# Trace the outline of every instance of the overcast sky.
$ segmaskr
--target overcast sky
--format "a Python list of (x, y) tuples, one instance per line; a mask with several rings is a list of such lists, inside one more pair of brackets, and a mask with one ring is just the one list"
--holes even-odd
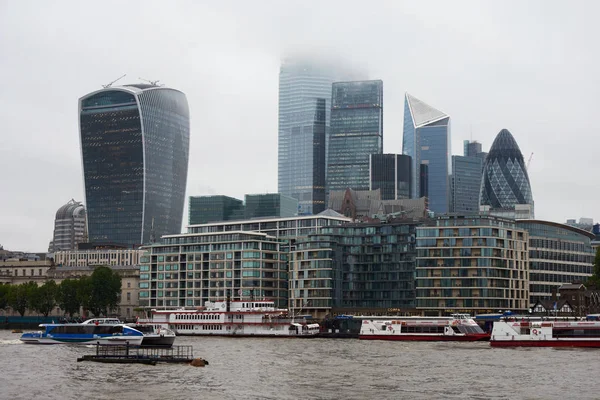
[(335, 1), (107, 1), (95, 2), (0, 0), (0, 169), (0, 244), (9, 250), (46, 251), (52, 236), (55, 211), (72, 198), (82, 201), (84, 192), (78, 133), (78, 98), (127, 73), (121, 84), (139, 82), (138, 77), (158, 81), (186, 93), (191, 111), (191, 142), (187, 195), (223, 194), (242, 198), (244, 194), (277, 191), (277, 122), (279, 60), (292, 53), (325, 55), (384, 82), (384, 152), (401, 153), (404, 92), (408, 92), (452, 117), (452, 154), (462, 154), (462, 141), (469, 138), (482, 142), (486, 151), (502, 127), (511, 130), (526, 159), (535, 152), (529, 169), (537, 218), (560, 222), (584, 216), (600, 220), (598, 175), (600, 171), (594, 160), (600, 140), (597, 118), (600, 107), (599, 2), (595, 1)]

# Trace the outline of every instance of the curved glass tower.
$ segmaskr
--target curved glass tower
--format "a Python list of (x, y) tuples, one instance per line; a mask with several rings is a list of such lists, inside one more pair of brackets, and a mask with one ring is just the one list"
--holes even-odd
[(109, 242), (134, 246), (151, 242), (163, 234), (180, 233), (187, 178), (190, 126), (187, 99), (181, 91), (152, 85), (138, 84), (106, 88), (86, 95), (79, 100), (80, 134), (88, 223), (89, 242)]
[(480, 198), (480, 206), (485, 209), (489, 208), (490, 213), (501, 214), (508, 216), (519, 209), (527, 210), (528, 215), (523, 217), (533, 218), (533, 209), (534, 203), (529, 179), (523, 156), (512, 134), (507, 129), (502, 129), (496, 137), (486, 158), (481, 185)]

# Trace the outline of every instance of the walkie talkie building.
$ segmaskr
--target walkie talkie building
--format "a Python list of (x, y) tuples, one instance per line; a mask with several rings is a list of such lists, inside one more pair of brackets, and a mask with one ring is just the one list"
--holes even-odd
[(79, 100), (80, 136), (85, 192), (85, 202), (88, 214), (88, 229), (89, 241), (99, 243), (106, 242), (124, 244), (132, 246), (149, 243), (161, 235), (180, 233), (187, 180), (190, 130), (188, 102), (185, 95), (178, 90), (147, 84), (137, 84), (105, 88), (84, 96)]

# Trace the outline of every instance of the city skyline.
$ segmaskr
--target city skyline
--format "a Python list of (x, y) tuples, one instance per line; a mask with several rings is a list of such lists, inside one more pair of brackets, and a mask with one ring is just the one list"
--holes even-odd
[[(563, 223), (567, 218), (600, 217), (593, 198), (599, 194), (592, 184), (594, 149), (598, 143), (588, 119), (571, 119), (568, 115), (592, 115), (600, 104), (590, 90), (599, 61), (590, 50), (600, 29), (591, 20), (599, 5), (585, 2), (585, 7), (569, 7), (557, 2), (482, 4), (380, 4), (373, 7), (383, 20), (368, 31), (355, 28), (363, 15), (359, 3), (346, 2), (347, 18), (336, 20), (337, 5), (325, 4), (318, 16), (300, 4), (253, 6), (238, 2), (236, 6), (191, 4), (163, 8), (165, 19), (184, 22), (171, 25), (168, 36), (151, 28), (150, 21), (158, 3), (124, 4), (118, 12), (142, 15), (138, 22), (107, 31), (105, 37), (89, 35), (84, 47), (73, 33), (101, 29), (114, 13), (114, 8), (96, 5), (91, 16), (84, 4), (65, 4), (31, 6), (3, 2), (0, 17), (4, 54), (0, 67), (5, 80), (2, 104), (5, 139), (0, 154), (5, 186), (17, 194), (1, 198), (3, 227), (0, 231), (0, 243), (10, 250), (43, 251), (51, 239), (54, 214), (67, 198), (84, 199), (83, 183), (77, 131), (76, 99), (127, 72), (123, 83), (138, 83), (140, 77), (159, 80), (188, 94), (193, 130), (198, 133), (191, 141), (187, 195), (220, 194), (239, 197), (245, 193), (275, 192), (277, 187), (277, 92), (279, 63), (287, 54), (313, 54), (316, 59), (327, 53), (346, 66), (369, 69), (369, 77), (384, 80), (386, 101), (384, 153), (401, 153), (403, 95), (406, 91), (452, 115), (452, 147), (457, 155), (464, 139), (478, 140), (487, 151), (498, 131), (505, 127), (513, 133), (525, 158), (535, 153), (528, 171), (536, 202), (536, 217)], [(389, 50), (400, 46), (408, 50), (399, 57)], [(526, 16), (535, 10), (538, 17), (534, 26)], [(133, 38), (138, 31), (146, 32), (146, 41)], [(309, 18), (313, 22), (310, 31), (301, 29)], [(442, 65), (437, 61), (441, 55), (453, 61)], [(218, 42), (201, 39), (218, 35)], [(561, 32), (551, 29), (560, 22)], [(569, 140), (564, 140), (562, 132), (569, 132)], [(572, 197), (563, 197), (566, 188)], [(55, 33), (51, 26), (63, 27)]]

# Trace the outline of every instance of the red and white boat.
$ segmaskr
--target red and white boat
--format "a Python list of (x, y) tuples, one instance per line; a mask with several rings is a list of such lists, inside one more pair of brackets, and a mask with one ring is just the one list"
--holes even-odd
[(484, 332), (478, 324), (467, 314), (454, 314), (450, 317), (429, 318), (425, 317), (385, 317), (385, 319), (364, 319), (362, 323), (359, 338), (367, 340), (387, 340), (410, 341), (471, 341), (488, 340), (490, 335)]
[(138, 321), (142, 323), (149, 323), (171, 329), (178, 335), (223, 336), (245, 337), (250, 336), (279, 337), (313, 337), (320, 332), (320, 324), (310, 324), (298, 322), (289, 316), (287, 310), (276, 308), (273, 301), (265, 300), (237, 300), (235, 301), (207, 301), (204, 307), (196, 309), (172, 309), (168, 310), (152, 309), (152, 319)]
[(496, 347), (600, 347), (600, 321), (569, 320), (558, 320), (554, 321), (548, 320), (523, 320), (519, 321), (515, 320), (502, 320), (494, 322), (490, 342), (491, 346)]

